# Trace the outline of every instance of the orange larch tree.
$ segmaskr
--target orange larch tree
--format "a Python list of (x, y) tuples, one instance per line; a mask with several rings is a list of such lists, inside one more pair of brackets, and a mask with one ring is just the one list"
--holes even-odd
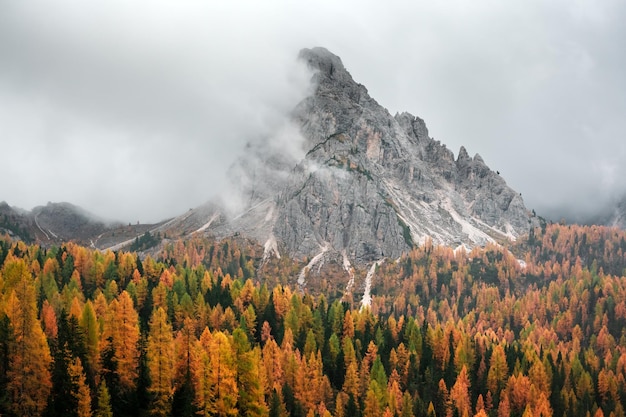
[(117, 363), (117, 372), (119, 377), (120, 387), (122, 391), (132, 391), (136, 386), (136, 381), (138, 376), (139, 356), (140, 356), (138, 347), (139, 335), (138, 315), (134, 308), (132, 300), (128, 292), (124, 291), (117, 298), (110, 303), (108, 310), (108, 316), (106, 320), (104, 342), (107, 343), (110, 339), (114, 353), (114, 359)]
[(5, 305), (5, 313), (9, 320), (13, 334), (8, 347), (7, 393), (10, 399), (10, 406), (15, 415), (28, 416), (37, 416), (43, 413), (52, 386), (49, 368), (52, 360), (46, 337), (37, 318), (37, 311), (35, 291), (30, 271), (22, 258), (5, 262), (3, 276), (5, 283), (11, 283), (13, 288)]

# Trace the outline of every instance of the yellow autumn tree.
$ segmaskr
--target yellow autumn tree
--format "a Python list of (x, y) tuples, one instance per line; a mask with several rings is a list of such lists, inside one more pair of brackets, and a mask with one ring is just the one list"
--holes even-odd
[(117, 371), (120, 383), (120, 387), (122, 391), (130, 391), (135, 388), (138, 375), (139, 355), (138, 343), (139, 337), (138, 315), (134, 308), (132, 300), (128, 292), (124, 291), (117, 298), (111, 302), (108, 308), (103, 338), (105, 344), (111, 343), (114, 353), (114, 359), (117, 364)]
[(199, 415), (206, 416), (234, 416), (238, 414), (236, 409), (238, 391), (237, 389), (235, 356), (228, 337), (222, 331), (217, 331), (212, 335), (206, 327), (200, 338), (196, 343), (193, 365), (194, 380), (196, 396), (195, 403)]
[(5, 305), (5, 312), (10, 322), (13, 335), (8, 346), (7, 395), (10, 400), (10, 408), (16, 415), (25, 416), (40, 416), (44, 410), (52, 386), (49, 368), (51, 361), (50, 351), (45, 335), (37, 318), (36, 295), (30, 271), (23, 259), (12, 259), (5, 262), (3, 273), (5, 283), (11, 283), (13, 288)]
[(194, 344), (194, 349), (191, 363), (193, 378), (195, 397), (194, 402), (200, 416), (209, 416), (211, 411), (210, 406), (212, 396), (211, 375), (211, 367), (209, 353), (209, 347), (211, 343), (212, 334), (206, 326), (199, 339)]
[(97, 402), (97, 406), (93, 417), (113, 417), (112, 409), (110, 401), (110, 395), (108, 389), (104, 380), (102, 380), (99, 387), (98, 391)]
[(487, 377), (487, 387), (498, 399), (501, 390), (503, 389), (507, 382), (509, 372), (506, 360), (506, 356), (503, 347), (500, 345), (495, 345), (490, 361), (490, 365)]
[(215, 416), (233, 416), (237, 415), (237, 408), (236, 410), (237, 398), (236, 367), (235, 358), (231, 344), (227, 336), (223, 332), (219, 331), (214, 334), (209, 347), (209, 355), (211, 367), (211, 379), (213, 390), (213, 397), (212, 410)]
[(149, 330), (147, 346), (147, 362), (150, 379), (150, 384), (148, 390), (152, 397), (152, 411), (155, 416), (166, 416), (170, 414), (173, 389), (174, 363), (174, 348), (172, 331), (172, 327), (167, 321), (167, 316), (163, 308), (159, 307), (153, 313), (149, 323)]

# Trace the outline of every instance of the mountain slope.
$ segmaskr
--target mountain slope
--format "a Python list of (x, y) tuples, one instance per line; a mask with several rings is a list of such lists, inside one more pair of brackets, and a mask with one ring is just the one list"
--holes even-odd
[(108, 230), (113, 225), (80, 208), (69, 203), (49, 203), (45, 206), (37, 206), (31, 212), (10, 206), (4, 201), (0, 205), (0, 229), (12, 236), (27, 242), (36, 241), (45, 244), (60, 243), (73, 240), (88, 244), (90, 239)]
[(0, 234), (7, 234), (12, 238), (22, 240), (28, 243), (35, 242), (45, 246), (56, 245), (71, 241), (94, 248), (115, 250), (131, 245), (137, 238), (150, 231), (157, 229), (161, 224), (153, 225), (138, 224), (125, 226), (118, 222), (107, 221), (79, 207), (66, 202), (58, 203), (49, 202), (46, 206), (39, 206), (29, 211), (9, 206), (6, 202), (0, 202)]

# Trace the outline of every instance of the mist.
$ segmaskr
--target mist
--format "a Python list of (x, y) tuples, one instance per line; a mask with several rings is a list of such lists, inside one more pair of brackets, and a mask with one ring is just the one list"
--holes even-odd
[[(626, 4), (618, 1), (516, 1), (500, 4), (484, 1), (413, 4), (401, 2), (317, 2), (305, 5), (286, 1), (221, 3), (181, 2), (128, 3), (119, 0), (83, 3), (68, 0), (52, 2), (0, 2), (0, 143), (4, 160), (0, 167), (0, 200), (28, 209), (52, 201), (69, 201), (105, 218), (152, 223), (176, 215), (224, 193), (228, 169), (246, 150), (246, 144), (282, 134), (290, 110), (309, 93), (310, 73), (295, 60), (301, 47), (323, 46), (339, 56), (354, 79), (367, 87), (371, 96), (393, 113), (407, 111), (424, 119), (432, 136), (456, 152), (463, 144), (471, 155), (477, 153), (516, 190), (522, 193), (527, 206), (556, 221), (563, 217), (582, 221), (598, 214), (626, 192), (626, 141), (622, 140), (626, 125), (626, 52), (620, 40), (626, 39)], [(298, 135), (292, 132), (281, 138), (297, 149)]]
[[(96, 7), (67, 3), (63, 6), (42, 4), (36, 14), (25, 5), (3, 5), (0, 14), (0, 48), (3, 58), (0, 68), (0, 119), (3, 154), (11, 156), (9, 164), (3, 164), (0, 174), (12, 181), (2, 181), (0, 197), (11, 204), (29, 209), (50, 201), (68, 201), (107, 218), (129, 221), (155, 222), (181, 213), (206, 201), (221, 191), (228, 168), (243, 151), (246, 143), (271, 134), (283, 123), (287, 113), (308, 93), (310, 72), (296, 60), (298, 48), (261, 48), (249, 35), (232, 28), (229, 37), (222, 36), (225, 23), (204, 6), (197, 5), (171, 10), (162, 3), (150, 11), (115, 2)], [(237, 29), (245, 29), (246, 21), (238, 22)]]

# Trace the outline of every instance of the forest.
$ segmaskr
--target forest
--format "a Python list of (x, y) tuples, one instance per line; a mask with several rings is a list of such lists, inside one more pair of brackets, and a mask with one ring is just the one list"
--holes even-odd
[(284, 258), (262, 265), (262, 248), (240, 241), (197, 238), (169, 242), (153, 255), (93, 250), (73, 243), (47, 248), (0, 237), (0, 416), (299, 416), (303, 417), (384, 416), (625, 416), (626, 399), (626, 232), (611, 227), (547, 224), (506, 247), (494, 244), (468, 251), (424, 244), (397, 260), (388, 260), (376, 269), (369, 308), (361, 306), (358, 287), (353, 295), (345, 291), (346, 273), (339, 268), (308, 277), (318, 285), (302, 289), (296, 285), (298, 271), (307, 261)]

